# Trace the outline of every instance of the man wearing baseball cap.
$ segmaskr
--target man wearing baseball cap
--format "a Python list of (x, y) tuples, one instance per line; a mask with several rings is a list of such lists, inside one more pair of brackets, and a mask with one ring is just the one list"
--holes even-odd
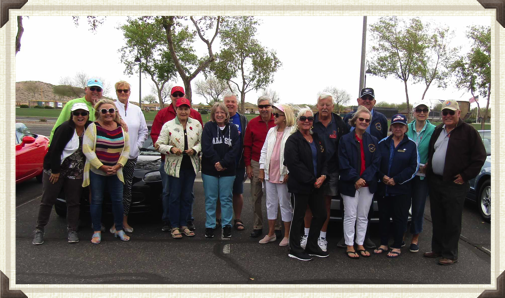
[(60, 113), (58, 118), (54, 125), (50, 135), (50, 143), (52, 140), (52, 138), (57, 127), (58, 127), (64, 122), (70, 119), (71, 112), (72, 106), (76, 103), (82, 103), (86, 104), (89, 110), (89, 120), (94, 122), (95, 118), (95, 114), (94, 105), (102, 98), (103, 85), (100, 79), (96, 78), (92, 78), (87, 81), (87, 87), (85, 87), (85, 97), (81, 98), (74, 99), (67, 102)]
[(461, 232), (462, 214), (466, 195), (470, 187), (468, 182), (478, 175), (486, 159), (486, 151), (479, 133), (470, 125), (461, 120), (459, 105), (456, 100), (448, 100), (443, 103), (442, 112), (442, 123), (436, 127), (429, 144), (427, 171), (431, 214), (433, 224), (432, 243), (432, 251), (424, 253), (424, 257), (431, 258), (441, 257), (438, 264), (443, 265), (452, 265), (458, 261), (458, 244)]
[[(177, 99), (184, 97), (184, 88), (180, 86), (176, 86), (171, 89), (170, 96), (172, 103), (168, 106), (160, 110), (156, 115), (151, 128), (151, 138), (154, 145), (157, 141), (162, 128), (165, 123), (175, 118), (176, 116), (176, 109)], [(162, 215), (163, 224), (162, 231), (166, 232), (170, 231), (170, 227), (168, 215), (169, 199), (169, 189), (168, 176), (164, 169), (165, 161), (165, 157), (162, 153), (161, 158), (160, 172), (162, 179), (163, 193), (162, 197), (163, 207), (163, 217)], [(190, 115), (189, 117), (199, 121), (203, 127), (203, 122), (200, 113), (190, 107)], [(188, 223), (188, 227), (193, 231), (194, 227), (191, 218)]]

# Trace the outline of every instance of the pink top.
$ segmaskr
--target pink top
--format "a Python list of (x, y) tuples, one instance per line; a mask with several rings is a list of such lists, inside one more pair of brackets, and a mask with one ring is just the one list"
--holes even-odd
[(281, 132), (277, 132), (276, 141), (275, 143), (270, 161), (269, 170), (269, 182), (271, 183), (275, 183), (280, 184), (280, 149), (283, 136), (284, 132), (282, 130)]

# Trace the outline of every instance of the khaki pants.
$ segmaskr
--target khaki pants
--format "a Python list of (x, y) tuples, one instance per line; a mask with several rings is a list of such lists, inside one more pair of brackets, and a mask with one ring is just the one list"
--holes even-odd
[[(257, 161), (251, 160), (251, 164), (253, 171), (253, 177), (251, 180), (251, 191), (254, 219), (253, 229), (257, 230), (263, 228), (262, 203), (263, 192), (262, 187), (262, 182), (258, 179), (259, 173), (259, 162)], [(281, 212), (277, 212), (277, 217), (275, 225), (275, 230), (281, 230), (282, 228), (281, 216)]]

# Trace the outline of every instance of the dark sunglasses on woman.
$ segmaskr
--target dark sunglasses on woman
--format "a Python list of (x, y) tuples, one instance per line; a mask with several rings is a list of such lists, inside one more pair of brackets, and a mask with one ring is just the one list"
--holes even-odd
[(284, 114), (274, 113), (272, 114), (277, 118), (281, 116), (286, 116)]
[(78, 111), (73, 111), (72, 114), (74, 116), (88, 116), (89, 114), (89, 112), (85, 111), (80, 112)]
[(361, 117), (357, 119), (362, 122), (363, 122), (363, 121), (367, 123), (370, 123), (370, 119), (361, 118)]
[(107, 114), (108, 111), (109, 114), (113, 114), (115, 111), (115, 109), (111, 108), (110, 109), (106, 110), (108, 109), (101, 109), (101, 113), (103, 114)]
[(311, 122), (315, 119), (314, 118), (313, 116), (307, 116), (309, 117), (304, 116), (300, 116), (299, 120), (303, 122), (307, 120), (310, 122)]
[(417, 108), (414, 110), (418, 113), (422, 113), (420, 112), (427, 113), (428, 111), (428, 109), (427, 108), (421, 109), (422, 108)]
[(120, 93), (127, 93), (131, 90), (127, 89), (117, 89), (117, 92)]

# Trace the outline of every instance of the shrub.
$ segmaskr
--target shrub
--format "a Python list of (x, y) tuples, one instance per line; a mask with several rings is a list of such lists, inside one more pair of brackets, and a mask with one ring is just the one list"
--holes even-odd
[(202, 115), (208, 114), (208, 111), (204, 109), (198, 112)]
[(39, 119), (40, 122), (47, 122), (47, 119), (43, 118)]
[(34, 107), (34, 108), (41, 109), (44, 107), (37, 105), (35, 106)]
[(22, 104), (24, 105), (20, 105), (20, 108), (29, 108), (29, 106), (27, 105)]
[(44, 109), (54, 109), (54, 107), (48, 106), (44, 106)]

